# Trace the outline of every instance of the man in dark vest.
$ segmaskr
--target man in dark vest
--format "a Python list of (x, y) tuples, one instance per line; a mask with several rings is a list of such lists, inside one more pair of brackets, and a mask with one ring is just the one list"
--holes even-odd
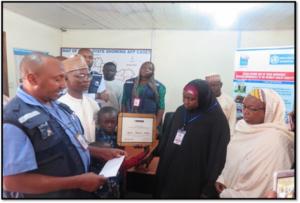
[(16, 96), (4, 107), (3, 122), (3, 187), (4, 191), (3, 196), (7, 198), (23, 197), (24, 198), (91, 198), (95, 197), (92, 193), (102, 186), (107, 179), (94, 173), (89, 173), (90, 155), (100, 159), (108, 160), (119, 156), (124, 155), (124, 151), (116, 149), (104, 149), (88, 146), (83, 136), (83, 129), (77, 116), (67, 106), (57, 102), (56, 99), (60, 96), (60, 92), (65, 88), (65, 74), (63, 66), (61, 62), (53, 57), (38, 54), (25, 56), (20, 64), (21, 74), (23, 82), (17, 91)]

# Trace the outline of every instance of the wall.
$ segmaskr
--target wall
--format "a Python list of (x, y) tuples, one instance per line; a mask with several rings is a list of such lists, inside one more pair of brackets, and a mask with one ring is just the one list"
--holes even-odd
[(241, 47), (258, 47), (285, 46), (289, 45), (293, 46), (294, 44), (294, 31), (292, 30), (281, 30), (279, 31), (246, 31), (241, 33)]
[(144, 30), (140, 31), (133, 31), (111, 30), (102, 31), (100, 30), (71, 30), (62, 33), (62, 47), (79, 47), (102, 48), (150, 48), (151, 44), (151, 31)]
[(8, 74), (9, 84), (9, 92), (10, 96), (14, 96), (17, 89), (16, 82), (19, 78), (16, 74), (15, 60), (14, 59), (13, 48), (19, 48), (40, 51), (48, 52), (52, 55), (59, 55), (60, 51), (62, 34), (60, 30), (52, 28), (43, 24), (37, 22), (15, 13), (10, 11), (6, 9), (3, 9), (3, 28), (6, 33), (7, 45)]
[(100, 30), (73, 30), (62, 33), (62, 47), (69, 47), (112, 48), (148, 48), (152, 49), (152, 60), (156, 66), (156, 70), (155, 74), (157, 79), (166, 85), (167, 89), (166, 100), (166, 111), (174, 111), (182, 102), (182, 89), (185, 84), (191, 80), (197, 78), (204, 78), (206, 74), (215, 73), (220, 73), (223, 81), (223, 91), (229, 94), (232, 92), (232, 84), (234, 61), (234, 53), (236, 48), (249, 47), (280, 46), (294, 45), (294, 38), (293, 31), (250, 31), (240, 33), (236, 31), (195, 31), (145, 30), (140, 31), (130, 30), (98, 31)]
[(21, 48), (48, 52), (52, 55), (59, 55), (60, 47), (79, 47), (112, 48), (148, 48), (152, 49), (152, 59), (156, 67), (156, 78), (165, 84), (167, 88), (166, 101), (167, 107), (166, 111), (174, 111), (182, 102), (182, 89), (185, 84), (191, 80), (197, 78), (204, 78), (206, 74), (215, 73), (221, 74), (224, 85), (222, 90), (230, 95), (232, 91), (232, 85), (234, 53), (236, 48), (251, 47), (282, 46), (294, 45), (294, 34), (292, 30), (274, 31), (248, 31), (244, 32), (230, 31), (196, 31), (146, 30), (76, 30), (64, 32), (47, 26), (12, 12), (5, 9), (3, 19), (4, 30), (7, 34), (7, 48), (9, 76), (9, 85), (10, 95), (15, 95), (17, 77), (15, 73), (15, 68), (13, 52), (13, 48)]

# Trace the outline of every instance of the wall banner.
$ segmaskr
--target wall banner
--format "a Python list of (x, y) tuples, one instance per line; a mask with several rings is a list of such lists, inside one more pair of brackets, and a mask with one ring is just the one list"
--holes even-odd
[[(102, 73), (102, 69), (104, 64), (108, 62), (114, 62), (117, 66), (117, 70), (116, 79), (124, 82), (126, 80), (133, 77), (137, 77), (141, 64), (147, 61), (151, 61), (151, 49), (126, 49), (104, 48), (91, 48), (94, 56), (94, 61), (93, 65), (92, 70)], [(61, 47), (61, 56), (69, 57), (78, 53), (79, 48), (69, 48)]]
[(295, 70), (294, 59), (294, 47), (280, 47), (276, 48), (264, 48), (242, 49), (237, 49), (235, 56), (234, 81), (233, 79), (234, 87), (233, 95), (236, 99), (238, 110), (237, 114), (238, 118), (242, 118), (242, 107), (241, 103), (243, 98), (254, 88), (267, 88), (275, 90), (284, 100), (286, 108), (286, 122), (287, 120), (287, 114), (295, 109), (294, 102), (295, 86), (294, 88), (295, 79), (294, 68)]

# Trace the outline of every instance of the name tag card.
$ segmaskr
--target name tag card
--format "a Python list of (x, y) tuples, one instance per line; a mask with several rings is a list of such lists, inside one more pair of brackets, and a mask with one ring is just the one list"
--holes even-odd
[(135, 107), (139, 107), (140, 105), (140, 99), (138, 98), (134, 98), (133, 106)]
[(83, 135), (80, 134), (76, 134), (76, 138), (77, 140), (80, 144), (83, 149), (87, 150), (88, 148), (88, 144), (85, 140), (83, 136)]
[(176, 136), (173, 142), (174, 144), (181, 145), (182, 142), (186, 133), (187, 132), (181, 129), (180, 128), (177, 132)]

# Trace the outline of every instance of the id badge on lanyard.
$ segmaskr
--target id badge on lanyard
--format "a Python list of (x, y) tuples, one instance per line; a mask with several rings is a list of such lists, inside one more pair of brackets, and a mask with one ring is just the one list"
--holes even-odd
[(84, 138), (83, 135), (79, 134), (76, 134), (76, 138), (77, 140), (80, 144), (83, 149), (87, 150), (88, 148), (88, 144)]
[(134, 98), (133, 105), (135, 107), (139, 107), (140, 105), (140, 100), (141, 102), (140, 98)]
[(177, 132), (174, 140), (173, 143), (177, 145), (181, 145), (182, 142), (186, 133), (186, 131), (182, 128), (183, 129), (178, 129), (178, 131)]

